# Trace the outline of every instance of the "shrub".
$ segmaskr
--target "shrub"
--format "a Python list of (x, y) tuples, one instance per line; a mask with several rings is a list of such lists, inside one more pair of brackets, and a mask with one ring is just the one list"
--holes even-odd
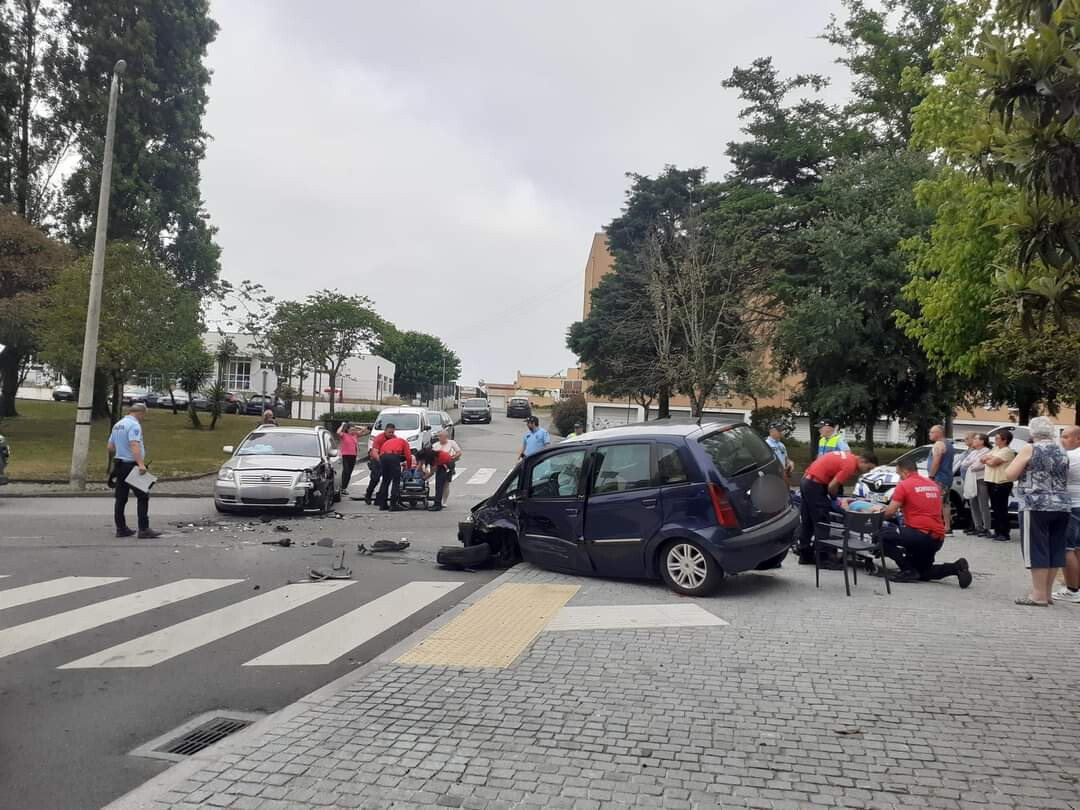
[(576, 421), (585, 424), (587, 416), (587, 406), (585, 398), (581, 393), (557, 401), (552, 407), (551, 419), (558, 433), (563, 436), (569, 435), (573, 431)]
[(324, 426), (331, 430), (335, 431), (342, 422), (360, 423), (369, 425), (375, 421), (379, 413), (379, 410), (343, 410), (341, 411), (336, 411), (332, 420), (329, 413), (324, 413), (320, 418)]
[(761, 435), (766, 435), (773, 424), (779, 425), (782, 433), (786, 438), (794, 432), (795, 422), (795, 415), (791, 409), (777, 406), (764, 406), (754, 410), (751, 415), (751, 427)]

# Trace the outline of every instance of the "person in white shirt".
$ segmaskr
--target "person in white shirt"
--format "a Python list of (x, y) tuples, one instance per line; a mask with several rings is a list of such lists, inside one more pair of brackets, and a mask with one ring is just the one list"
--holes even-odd
[(463, 454), (461, 448), (454, 440), (450, 439), (448, 433), (444, 430), (440, 430), (437, 435), (438, 441), (432, 445), (432, 450), (445, 452), (451, 456), (451, 463), (449, 467), (449, 475), (443, 488), (442, 499), (442, 505), (445, 506), (448, 500), (450, 488), (455, 473), (456, 461), (461, 458)]
[(1080, 427), (1072, 426), (1064, 430), (1061, 437), (1062, 447), (1066, 450), (1069, 461), (1068, 480), (1068, 490), (1071, 500), (1071, 513), (1067, 539), (1065, 578), (1065, 586), (1052, 594), (1053, 601), (1080, 604)]

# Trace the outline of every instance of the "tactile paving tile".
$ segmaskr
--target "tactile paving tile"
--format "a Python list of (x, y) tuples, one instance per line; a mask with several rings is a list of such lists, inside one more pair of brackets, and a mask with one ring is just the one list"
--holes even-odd
[(580, 588), (576, 585), (559, 585), (506, 583), (480, 600), (397, 660), (397, 664), (481, 668), (507, 668), (544, 628), (552, 618)]
[(545, 632), (560, 631), (591, 630), (642, 629), (672, 627), (714, 626), (728, 625), (726, 621), (694, 604), (651, 604), (647, 605), (624, 605), (563, 607), (545, 628)]

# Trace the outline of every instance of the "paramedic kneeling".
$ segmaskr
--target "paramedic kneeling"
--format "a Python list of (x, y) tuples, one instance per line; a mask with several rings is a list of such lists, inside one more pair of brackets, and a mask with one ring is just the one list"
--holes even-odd
[(904, 526), (891, 525), (881, 529), (879, 537), (883, 541), (885, 555), (896, 562), (901, 571), (892, 581), (907, 582), (938, 580), (956, 575), (961, 588), (967, 588), (973, 580), (966, 559), (961, 558), (951, 563), (935, 564), (934, 559), (944, 542), (945, 532), (942, 509), (942, 492), (936, 482), (918, 473), (914, 459), (902, 459), (896, 464), (900, 480), (894, 490), (891, 501), (885, 512), (885, 519), (892, 519), (902, 510)]
[(813, 538), (819, 533), (829, 531), (819, 525), (828, 522), (832, 508), (831, 499), (839, 493), (842, 486), (853, 478), (857, 472), (866, 473), (878, 465), (876, 457), (868, 453), (858, 455), (845, 451), (836, 451), (820, 455), (806, 470), (800, 485), (802, 522), (798, 551), (800, 564), (814, 564)]

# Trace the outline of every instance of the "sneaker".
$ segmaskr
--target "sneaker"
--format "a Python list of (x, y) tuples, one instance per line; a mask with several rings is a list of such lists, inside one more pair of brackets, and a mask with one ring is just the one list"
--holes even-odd
[(129, 537), (134, 535), (137, 533), (129, 528), (125, 528), (121, 529), (116, 529), (116, 538), (122, 538)]
[(163, 532), (151, 529), (142, 529), (138, 531), (138, 539), (153, 539), (161, 536)]
[(992, 539), (999, 542), (1010, 542), (1010, 537), (1002, 535), (997, 535)]
[(1080, 591), (1073, 591), (1066, 587), (1063, 587), (1051, 595), (1053, 601), (1063, 602), (1067, 603), (1080, 604)]
[(964, 558), (960, 558), (955, 562), (959, 569), (958, 574), (957, 573), (960, 588), (965, 589), (971, 585), (972, 581), (972, 576), (969, 569), (968, 561)]

